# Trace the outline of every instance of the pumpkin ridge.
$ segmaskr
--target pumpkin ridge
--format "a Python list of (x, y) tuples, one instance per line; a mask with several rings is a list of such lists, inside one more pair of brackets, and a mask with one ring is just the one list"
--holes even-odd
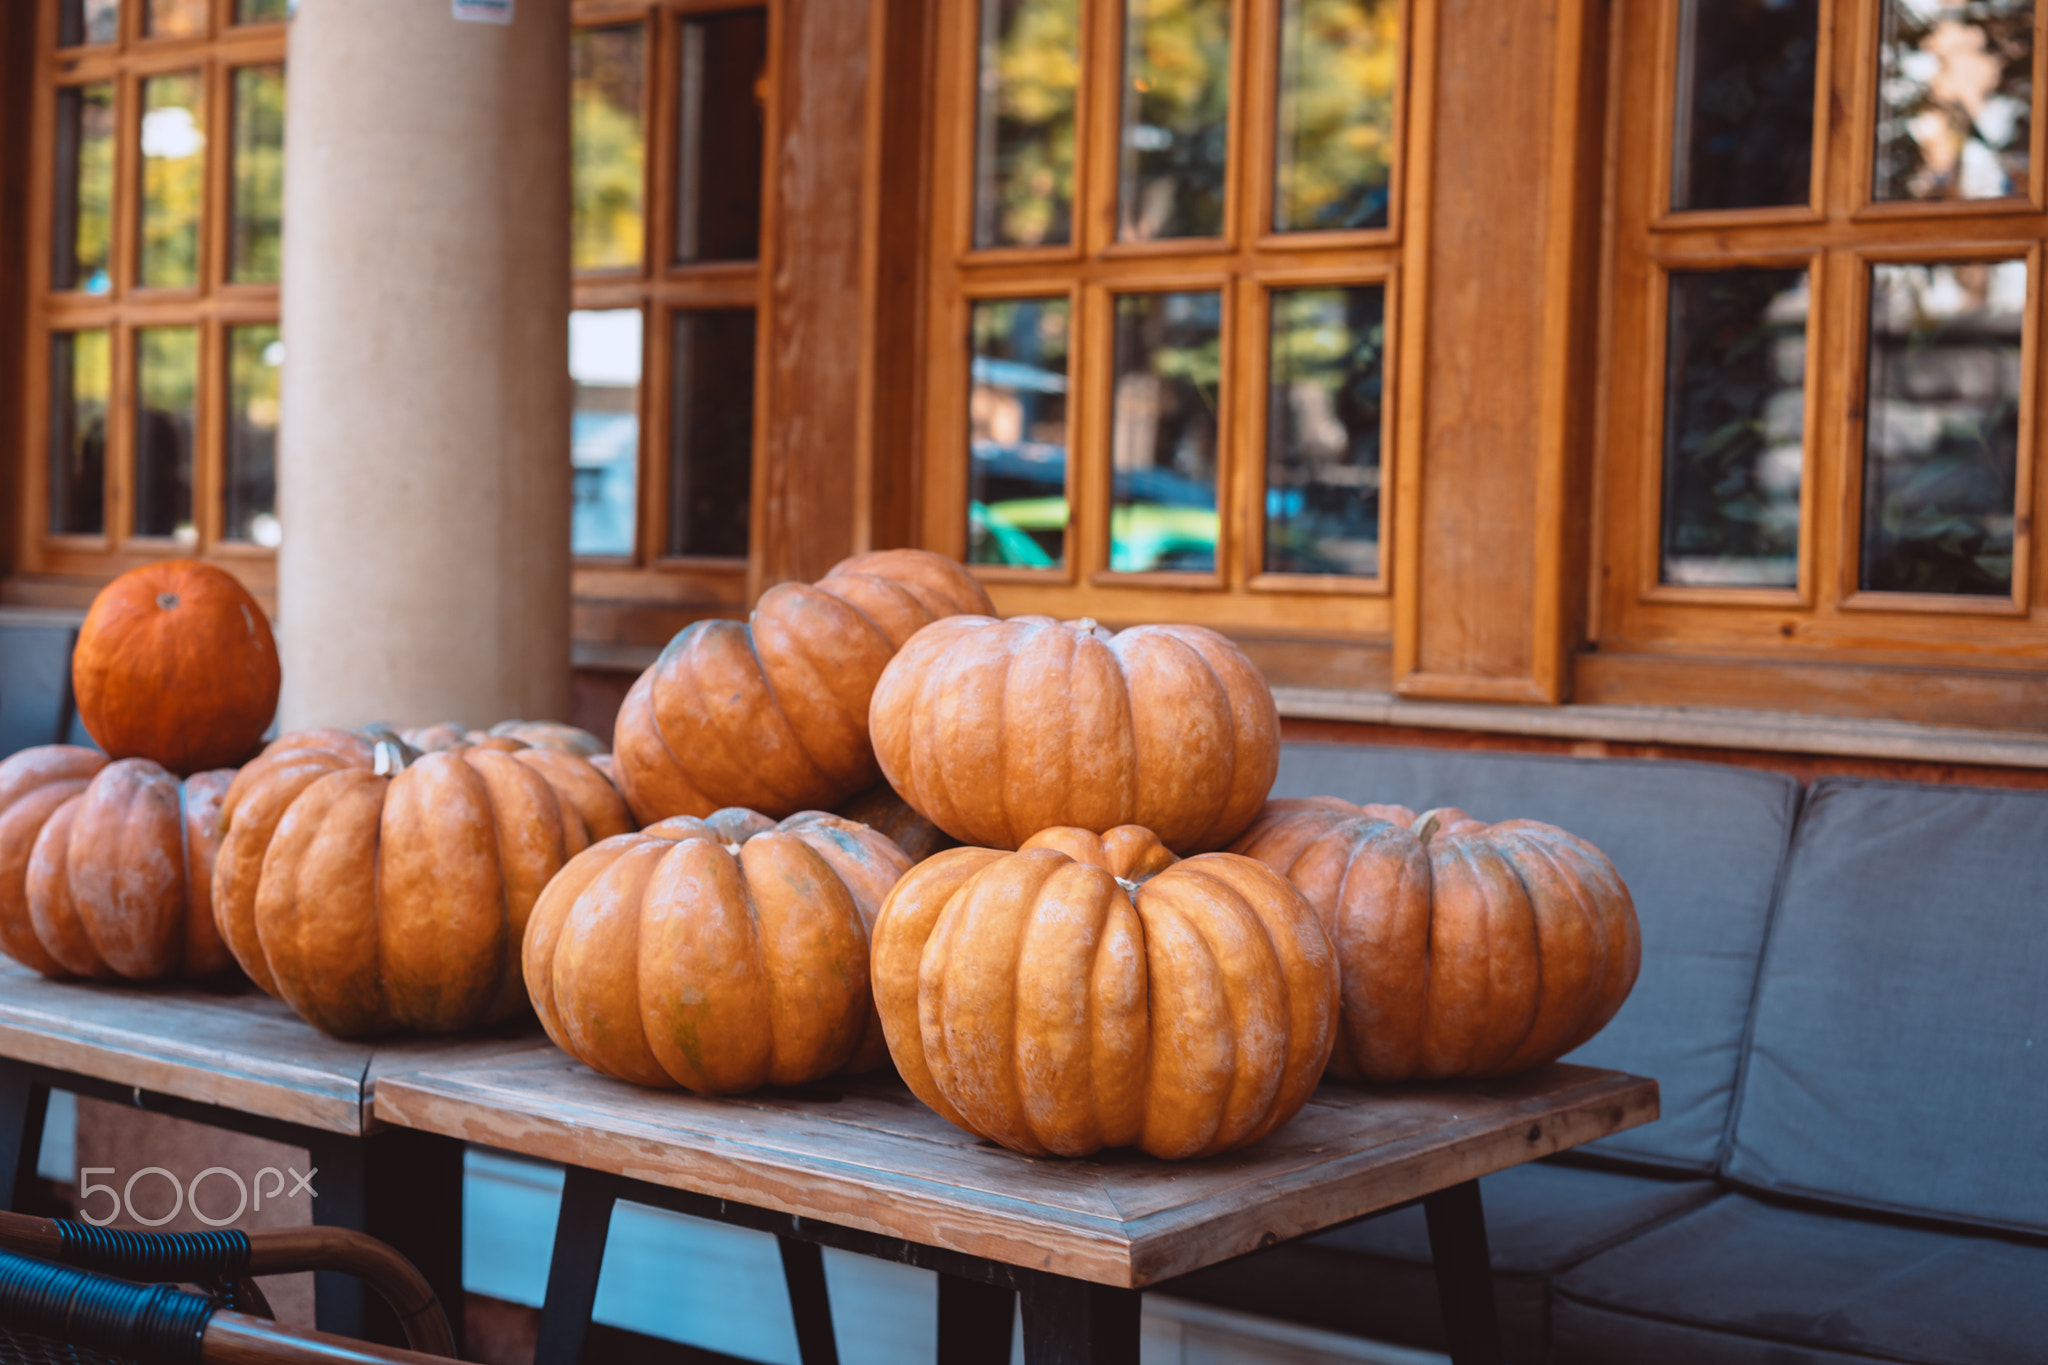
[(1531, 885), (1515, 853), (1544, 862), (1556, 878), (1556, 895), (1569, 902), (1569, 911), (1583, 928), (1582, 937), (1599, 958), (1585, 974), (1590, 982), (1601, 982), (1605, 978), (1609, 953), (1607, 940), (1594, 923), (1596, 909), (1587, 903), (1569, 870), (1541, 840), (1509, 834), (1502, 839), (1513, 851), (1504, 855), (1522, 881), (1535, 919), (1539, 949), (1536, 955), (1538, 1009), (1520, 1043), (1498, 1067), (1499, 1074), (1512, 1074), (1541, 1060), (1541, 1054), (1562, 1055), (1576, 1046), (1581, 1029), (1603, 1001), (1598, 990), (1578, 991), (1568, 1028), (1556, 1028), (1556, 1041), (1561, 1047), (1538, 1046), (1552, 1041), (1538, 1034), (1543, 1002), (1552, 985), (1550, 965), (1557, 954), (1543, 950), (1545, 920), (1565, 910), (1551, 894), (1542, 895)]
[(1182, 636), (1177, 629), (1169, 628), (1164, 634), (1186, 653), (1192, 655), (1225, 703), (1219, 710), (1224, 719), (1223, 752), (1222, 758), (1224, 799), (1216, 803), (1216, 813), (1209, 823), (1189, 842), (1198, 849), (1213, 844), (1218, 826), (1228, 824), (1233, 818), (1232, 802), (1228, 799), (1236, 785), (1236, 771), (1240, 738), (1231, 689), (1203, 651)]

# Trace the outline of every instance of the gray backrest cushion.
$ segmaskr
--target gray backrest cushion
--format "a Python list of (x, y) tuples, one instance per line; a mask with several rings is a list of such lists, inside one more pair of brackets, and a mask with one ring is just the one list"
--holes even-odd
[(2048, 794), (1831, 778), (1814, 785), (1800, 820), (1760, 983), (1749, 1062), (1738, 1107), (1728, 1174), (1754, 1188), (2035, 1232), (2048, 1232)]
[(66, 720), (74, 626), (0, 621), (0, 759), (26, 748), (67, 741), (59, 728)]
[(1589, 1151), (1667, 1169), (1708, 1172), (1720, 1157), (1775, 884), (1797, 811), (1798, 785), (1789, 777), (1746, 769), (1684, 762), (1592, 759), (1333, 744), (1284, 745), (1274, 797), (1322, 795), (1423, 808), (1453, 804), (1488, 822), (1528, 817), (1557, 825), (1593, 842), (1611, 858), (1632, 893), (1644, 933), (1643, 967), (1635, 989), (1617, 1017), (1569, 1060), (1653, 1077), (1661, 1084), (1662, 1120), (1592, 1145)]

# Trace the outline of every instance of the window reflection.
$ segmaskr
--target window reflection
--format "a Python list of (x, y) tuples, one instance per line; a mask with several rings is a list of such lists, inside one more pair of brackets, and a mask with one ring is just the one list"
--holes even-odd
[(1884, 6), (1874, 196), (1881, 200), (1987, 199), (2026, 193), (2031, 125), (2034, 0), (1887, 0)]
[(285, 95), (283, 65), (238, 68), (234, 73), (233, 96), (232, 202), (229, 277), (236, 283), (275, 283), (280, 279)]
[(136, 386), (132, 526), (136, 536), (175, 538), (185, 544), (197, 543), (193, 517), (193, 453), (198, 371), (198, 332), (193, 326), (138, 329), (136, 333)]
[(1277, 291), (1271, 296), (1270, 363), (1266, 468), (1264, 570), (1269, 573), (1377, 575), (1379, 568), (1379, 509), (1381, 480), (1382, 392), (1385, 350), (1384, 287), (1371, 285), (1342, 288)]
[(206, 32), (208, 0), (147, 0), (144, 12), (144, 31), (149, 37), (185, 37), (202, 35)]
[(1224, 231), (1224, 197), (1230, 86), (1231, 0), (1126, 0), (1124, 76), (1119, 204), (1121, 240), (1219, 236)]
[(113, 43), (118, 35), (119, 0), (60, 0), (58, 41), (61, 46)]
[(139, 281), (143, 286), (192, 287), (198, 283), (200, 214), (204, 188), (202, 156), (205, 144), (201, 76), (195, 71), (147, 78), (142, 84), (141, 154), (142, 158), (141, 243)]
[(974, 245), (979, 248), (1065, 244), (1070, 241), (1075, 159), (1075, 109), (1080, 77), (1080, 0), (981, 0), (980, 88), (978, 98)]
[(762, 170), (765, 136), (763, 93), (767, 52), (767, 15), (761, 9), (691, 19), (681, 25), (675, 260), (682, 262), (757, 259), (759, 248)]
[(242, 24), (285, 21), (291, 18), (295, 0), (236, 0), (235, 23)]
[(111, 344), (107, 330), (55, 333), (51, 338), (49, 390), (48, 483), (48, 525), (52, 534), (98, 534), (104, 531), (104, 480), (107, 414), (111, 390)]
[(1669, 277), (1660, 577), (1666, 584), (1707, 587), (1796, 587), (1804, 442), (1804, 388), (1809, 297), (1807, 273), (1799, 268), (1676, 273)]
[(1400, 65), (1400, 5), (1394, 0), (1286, 0), (1282, 14), (1273, 227), (1279, 231), (1374, 228), (1387, 225), (1393, 152), (1395, 94)]
[(1705, 210), (1809, 203), (1819, 15), (1819, 0), (1685, 0), (1679, 51), (1671, 203), (1673, 210)]
[(572, 552), (578, 555), (630, 556), (634, 552), (639, 426), (638, 403), (642, 366), (642, 313), (637, 309), (572, 311), (569, 322), (569, 356), (572, 381)]
[(975, 301), (971, 316), (972, 378), (969, 413), (970, 464), (968, 562), (1050, 568), (1063, 563), (1069, 514), (1067, 495), (1069, 300), (1054, 298)]
[(110, 288), (112, 198), (114, 177), (114, 88), (111, 82), (61, 88), (57, 93), (57, 128), (56, 183), (53, 196), (53, 240), (52, 287), (59, 290), (76, 289), (92, 294), (106, 294)]
[(2024, 261), (1933, 265), (1879, 265), (1873, 268), (1870, 310), (1861, 584), (1865, 590), (2004, 596), (2012, 586), (2019, 420), (2023, 385), (2022, 338), (2028, 283)]
[(639, 24), (576, 30), (572, 36), (572, 128), (573, 264), (576, 270), (635, 269), (641, 264), (644, 233), (644, 189), (645, 134), (642, 110), (644, 75), (644, 28)]
[(223, 487), (225, 539), (275, 548), (283, 538), (275, 507), (276, 446), (279, 421), (284, 347), (276, 324), (233, 327), (228, 333), (229, 404)]
[(1114, 418), (1112, 445), (1111, 569), (1121, 571), (1171, 570), (1212, 571), (1216, 568), (1218, 412), (1220, 369), (1221, 295), (1207, 292), (1120, 295), (1116, 301)]
[(753, 309), (677, 311), (673, 319), (671, 452), (667, 554), (744, 558), (748, 549), (752, 459), (756, 322)]

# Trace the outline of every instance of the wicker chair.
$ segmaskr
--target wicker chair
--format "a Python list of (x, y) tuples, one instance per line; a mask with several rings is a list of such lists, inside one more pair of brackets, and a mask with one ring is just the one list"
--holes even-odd
[[(100, 1362), (208, 1362), (212, 1365), (289, 1365), (433, 1362), (455, 1356), (443, 1308), (415, 1267), (389, 1246), (362, 1233), (328, 1227), (163, 1234), (137, 1233), (0, 1211), (0, 1365), (96, 1365)], [(277, 1325), (251, 1276), (314, 1270), (341, 1271), (355, 1275), (380, 1293), (399, 1320), (411, 1349), (371, 1346), (335, 1336)]]

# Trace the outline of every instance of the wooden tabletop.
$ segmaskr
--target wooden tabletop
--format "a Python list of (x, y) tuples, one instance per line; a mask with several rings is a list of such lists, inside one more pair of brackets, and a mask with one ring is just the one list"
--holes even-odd
[(893, 1075), (720, 1100), (604, 1079), (557, 1053), (385, 1076), (373, 1100), (378, 1119), (528, 1155), (1104, 1284), (1138, 1288), (1652, 1120), (1659, 1111), (1655, 1081), (1560, 1063), (1509, 1081), (1370, 1089), (1328, 1081), (1296, 1119), (1248, 1150), (1179, 1164), (1121, 1152), (1087, 1160), (1025, 1158), (957, 1129), (918, 1102)]
[(505, 1035), (346, 1041), (330, 1038), (297, 1018), (285, 1005), (250, 985), (233, 994), (184, 987), (146, 987), (51, 981), (13, 963), (0, 963), (0, 1056), (329, 1132), (360, 1135), (376, 1127), (370, 1103), (379, 1079), (392, 1072), (547, 1054), (552, 1049), (535, 1023)]

